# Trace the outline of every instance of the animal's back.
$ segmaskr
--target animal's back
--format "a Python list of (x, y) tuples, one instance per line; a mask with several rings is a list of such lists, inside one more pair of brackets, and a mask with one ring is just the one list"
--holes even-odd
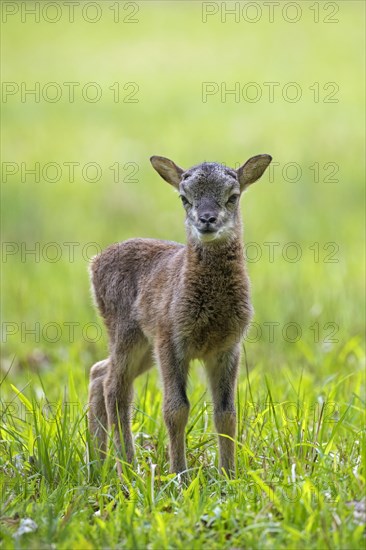
[(111, 245), (93, 259), (90, 268), (91, 278), (95, 299), (101, 314), (107, 322), (109, 318), (125, 308), (129, 308), (133, 304), (144, 281), (155, 267), (161, 269), (162, 264), (166, 263), (175, 252), (184, 249), (184, 245), (175, 242), (162, 240), (136, 238)]

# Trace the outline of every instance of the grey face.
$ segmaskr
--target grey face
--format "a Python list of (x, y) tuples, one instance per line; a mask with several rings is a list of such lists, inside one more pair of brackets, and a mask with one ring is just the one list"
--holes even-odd
[(239, 201), (241, 193), (249, 186), (260, 178), (272, 160), (271, 155), (261, 154), (250, 158), (238, 170), (234, 170), (217, 163), (204, 163), (185, 170), (176, 165), (173, 161), (164, 157), (152, 156), (150, 160), (153, 166), (160, 176), (174, 187), (179, 193), (187, 214), (186, 225), (191, 237), (202, 242), (216, 241), (230, 237), (235, 231), (235, 227), (239, 214)]
[(193, 237), (204, 242), (222, 239), (229, 236), (235, 225), (238, 215), (240, 195), (241, 191), (236, 171), (216, 163), (204, 163), (183, 172), (179, 186), (180, 196), (187, 215), (186, 222), (187, 227)]

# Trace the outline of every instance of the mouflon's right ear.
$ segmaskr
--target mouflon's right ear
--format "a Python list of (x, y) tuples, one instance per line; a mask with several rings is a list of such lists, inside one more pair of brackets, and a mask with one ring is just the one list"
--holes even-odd
[(159, 156), (152, 156), (150, 159), (152, 165), (162, 178), (178, 190), (181, 179), (181, 175), (185, 171), (174, 163), (174, 162), (167, 158)]

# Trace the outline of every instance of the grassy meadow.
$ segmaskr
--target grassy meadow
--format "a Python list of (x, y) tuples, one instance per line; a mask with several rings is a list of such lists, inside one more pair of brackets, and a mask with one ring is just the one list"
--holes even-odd
[[(81, 2), (72, 9), (68, 2), (2, 2), (2, 61), (1, 315), (0, 548), (55, 549), (267, 548), (356, 549), (365, 546), (365, 387), (364, 128), (364, 3), (353, 1), (280, 3), (276, 8), (262, 2)], [(86, 418), (89, 367), (107, 355), (106, 333), (91, 300), (87, 268), (90, 257), (113, 242), (137, 236), (184, 241), (184, 213), (176, 193), (153, 171), (148, 158), (154, 154), (166, 156), (185, 168), (208, 159), (236, 167), (259, 152), (273, 155), (272, 169), (241, 198), (245, 242), (255, 316), (246, 338), (237, 395), (237, 477), (232, 481), (219, 474), (211, 404), (202, 364), (192, 364), (188, 395), (192, 407), (186, 435), (190, 482), (185, 485), (168, 471), (167, 436), (161, 413), (162, 397), (157, 368), (137, 380), (133, 419), (138, 467), (131, 469), (126, 465), (121, 483), (115, 470), (112, 443), (108, 459), (102, 464), (85, 452), (89, 441)]]

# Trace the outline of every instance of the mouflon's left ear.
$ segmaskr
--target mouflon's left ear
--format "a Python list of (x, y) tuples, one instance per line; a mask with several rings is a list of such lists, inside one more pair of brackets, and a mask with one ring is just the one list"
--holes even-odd
[(237, 170), (238, 179), (240, 184), (240, 188), (242, 192), (250, 185), (256, 181), (261, 177), (268, 166), (272, 160), (271, 156), (266, 154), (262, 154), (250, 158), (248, 161)]

